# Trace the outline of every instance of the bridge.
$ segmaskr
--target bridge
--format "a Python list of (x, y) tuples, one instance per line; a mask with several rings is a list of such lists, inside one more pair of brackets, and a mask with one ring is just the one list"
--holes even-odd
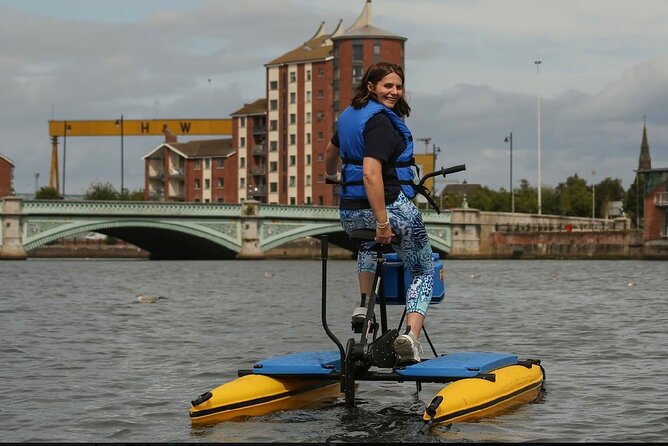
[[(338, 207), (267, 205), (252, 201), (237, 204), (111, 201), (27, 200), (17, 197), (5, 197), (2, 201), (0, 236), (0, 259), (25, 259), (29, 251), (63, 238), (86, 232), (93, 231), (126, 241), (149, 252), (151, 259), (162, 260), (179, 259), (183, 260), (206, 259), (262, 259), (267, 251), (301, 238), (328, 235), (330, 243), (352, 250), (356, 247), (341, 228)], [(451, 252), (451, 213), (426, 211), (423, 216), (434, 252), (445, 254)]]

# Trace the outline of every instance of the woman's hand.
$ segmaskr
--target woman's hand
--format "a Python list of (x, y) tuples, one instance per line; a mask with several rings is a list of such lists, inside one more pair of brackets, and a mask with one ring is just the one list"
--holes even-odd
[(392, 229), (391, 225), (388, 223), (385, 227), (381, 228), (377, 227), (376, 230), (376, 235), (375, 240), (382, 244), (390, 244), (392, 236), (394, 235)]

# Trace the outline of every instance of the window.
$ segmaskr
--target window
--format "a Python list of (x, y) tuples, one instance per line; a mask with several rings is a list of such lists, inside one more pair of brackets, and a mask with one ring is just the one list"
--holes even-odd
[(224, 158), (216, 158), (217, 168), (224, 168)]
[(245, 186), (245, 178), (240, 178), (240, 182), (239, 183), (241, 189), (242, 187), (242, 190)]
[(296, 93), (292, 92), (290, 94), (290, 103), (294, 104), (295, 102), (296, 104)]
[(290, 176), (289, 179), (289, 186), (291, 187), (295, 187), (296, 185), (296, 177), (294, 176)]
[(306, 133), (306, 142), (307, 144), (311, 144), (311, 133)]
[(325, 73), (325, 72), (324, 68), (319, 68), (318, 73), (318, 77), (324, 77)]
[(271, 100), (270, 101), (270, 110), (277, 110), (278, 108), (278, 100), (273, 99)]
[(311, 197), (306, 197), (306, 204), (309, 204), (310, 206), (311, 202)]
[(317, 98), (320, 99), (324, 98), (324, 91), (321, 89), (319, 89), (317, 93)]
[(295, 205), (296, 203), (296, 198), (294, 197), (290, 197), (290, 203), (291, 205)]
[(307, 123), (311, 123), (311, 112), (307, 112), (306, 115), (305, 122)]
[(272, 161), (268, 164), (270, 164), (270, 172), (276, 172), (277, 170), (277, 161)]
[(375, 43), (373, 47), (373, 52), (374, 56), (380, 56), (381, 50), (381, 48), (380, 43)]
[(245, 168), (245, 158), (240, 158), (240, 168)]
[(240, 127), (245, 127), (246, 123), (246, 118), (242, 116), (242, 117), (239, 118), (239, 123)]
[(296, 143), (296, 136), (295, 134), (291, 134), (289, 135), (290, 139), (290, 145), (295, 145)]
[(246, 139), (245, 137), (241, 137), (240, 140), (240, 147), (245, 147), (246, 145)]
[(196, 170), (200, 170), (201, 168), (201, 159), (195, 159), (194, 162), (194, 169)]
[(306, 165), (311, 165), (311, 154), (307, 154), (306, 157)]
[(272, 131), (276, 131), (277, 129), (277, 120), (270, 120), (270, 130)]
[(307, 81), (311, 81), (311, 70), (306, 70), (306, 79)]
[(296, 156), (294, 155), (290, 155), (289, 160), (289, 165), (292, 166), (296, 164)]
[(210, 167), (210, 158), (205, 158), (205, 169), (209, 169)]
[(324, 176), (321, 174), (319, 174), (318, 177), (318, 183), (324, 183)]
[(217, 200), (218, 203), (222, 203), (224, 202), (224, 198), (220, 197), (218, 197)]
[(353, 78), (353, 82), (355, 82), (359, 83), (361, 80), (363, 76), (363, 65), (361, 64), (353, 64), (352, 70)]
[(296, 122), (296, 114), (292, 113), (290, 115), (290, 124), (295, 124)]
[(296, 82), (296, 72), (290, 72), (289, 75), (289, 81), (292, 83)]
[(324, 137), (324, 136), (323, 132), (318, 132), (318, 141), (323, 141)]
[(271, 182), (270, 185), (270, 192), (275, 193), (277, 192), (278, 186), (276, 182)]
[(200, 189), (200, 181), (199, 179), (195, 179), (194, 182), (194, 189)]
[(311, 175), (307, 175), (306, 178), (306, 186), (311, 186)]
[(210, 189), (210, 179), (205, 179), (204, 184), (206, 190)]
[(306, 91), (306, 101), (307, 103), (311, 102), (311, 91)]
[(270, 151), (272, 152), (276, 152), (277, 150), (277, 141), (270, 141)]
[(324, 201), (323, 196), (319, 196), (318, 199), (320, 207), (324, 205)]
[(356, 61), (362, 61), (363, 59), (363, 45), (361, 44), (354, 44), (352, 45), (353, 55), (353, 60)]
[(222, 177), (218, 177), (217, 180), (217, 188), (219, 188), (219, 189), (224, 187), (224, 179)]
[(270, 90), (277, 90), (278, 88), (278, 81), (270, 81)]

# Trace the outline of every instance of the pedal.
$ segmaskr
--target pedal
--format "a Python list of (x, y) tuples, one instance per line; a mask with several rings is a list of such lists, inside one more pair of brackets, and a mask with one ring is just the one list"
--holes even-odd
[(385, 368), (393, 368), (396, 362), (396, 356), (393, 345), (394, 341), (398, 335), (398, 331), (395, 329), (391, 329), (382, 335), (369, 346), (368, 350), (372, 363), (378, 367)]
[(351, 323), (352, 329), (354, 333), (362, 333), (364, 325), (365, 317), (363, 316), (353, 316)]

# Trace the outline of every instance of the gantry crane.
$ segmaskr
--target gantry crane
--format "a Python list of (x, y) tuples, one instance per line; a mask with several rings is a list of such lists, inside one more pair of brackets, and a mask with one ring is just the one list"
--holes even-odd
[(50, 171), (49, 186), (56, 189), (60, 194), (60, 186), (58, 164), (58, 137), (63, 137), (65, 142), (67, 137), (83, 137), (116, 136), (121, 138), (121, 148), (123, 143), (123, 136), (149, 136), (164, 135), (167, 129), (172, 135), (232, 135), (232, 119), (173, 119), (127, 120), (121, 115), (120, 119), (112, 120), (83, 120), (49, 121), (49, 133), (52, 143), (52, 150)]

